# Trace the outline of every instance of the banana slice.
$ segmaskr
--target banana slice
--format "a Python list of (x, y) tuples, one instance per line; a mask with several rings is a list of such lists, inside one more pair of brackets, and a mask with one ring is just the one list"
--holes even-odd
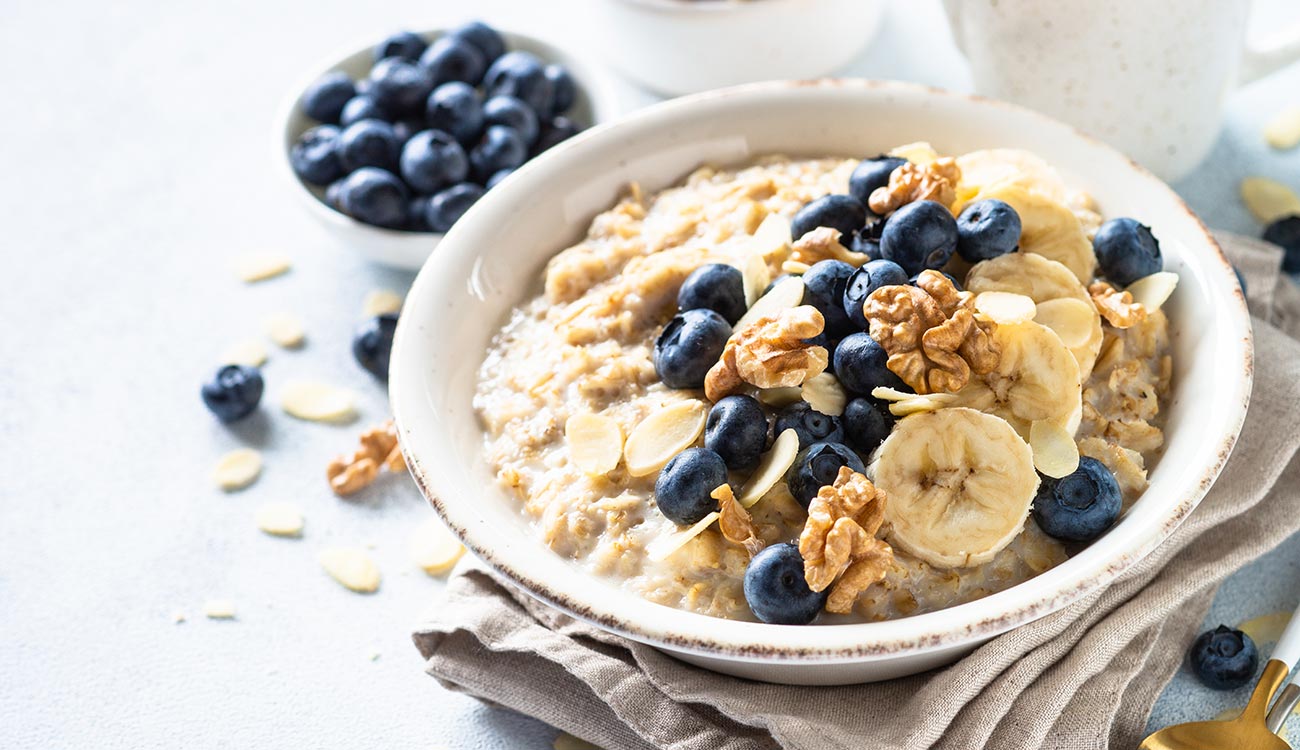
[(972, 188), (976, 194), (986, 187), (1003, 182), (1013, 182), (1057, 202), (1065, 203), (1069, 194), (1068, 188), (1056, 170), (1039, 156), (1026, 150), (1005, 148), (997, 148), (974, 151), (957, 157), (957, 162), (962, 171), (961, 186)]
[(911, 415), (899, 421), (878, 452), (870, 472), (877, 487), (886, 493), (884, 512), (889, 542), (929, 564), (942, 568), (963, 567), (988, 562), (1021, 532), (1039, 484), (1030, 447), (1004, 420), (962, 407)]
[(1077, 361), (1053, 331), (1035, 322), (998, 326), (992, 337), (1001, 350), (998, 366), (988, 374), (972, 380), (958, 393), (957, 405), (970, 407), (1002, 417), (1021, 435), (1028, 435), (1030, 426), (1035, 421), (1053, 421), (1068, 428), (1075, 411), (1081, 411), (1082, 390)]
[(1030, 190), (1017, 182), (1004, 181), (981, 190), (972, 200), (995, 198), (1010, 204), (1019, 214), (1022, 224), (1020, 251), (1035, 253), (1060, 262), (1072, 271), (1078, 281), (1087, 284), (1095, 272), (1095, 257), (1092, 246), (1078, 218), (1073, 211), (1062, 203)]

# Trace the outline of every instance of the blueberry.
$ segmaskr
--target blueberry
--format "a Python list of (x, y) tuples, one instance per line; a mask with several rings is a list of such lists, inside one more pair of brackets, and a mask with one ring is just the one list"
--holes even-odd
[(803, 625), (811, 623), (825, 606), (829, 590), (815, 593), (809, 588), (804, 575), (804, 562), (797, 546), (792, 542), (770, 545), (751, 558), (745, 573), (743, 587), (746, 600), (755, 617), (766, 624)]
[(846, 443), (861, 454), (869, 454), (875, 451), (892, 430), (896, 419), (884, 404), (871, 398), (859, 397), (848, 401), (840, 418), (842, 423)]
[(201, 397), (207, 408), (222, 422), (233, 422), (246, 416), (257, 408), (264, 389), (264, 381), (257, 367), (241, 365), (225, 365), (218, 370), (211, 381), (203, 384), (201, 388)]
[[(885, 222), (877, 220), (874, 224), (869, 222), (867, 226), (854, 232), (848, 239), (846, 246), (850, 251), (866, 255), (869, 260), (881, 259), (879, 233)], [(845, 244), (843, 238), (840, 243)]]
[(470, 164), (476, 181), (485, 182), (493, 174), (503, 169), (513, 169), (522, 165), (527, 158), (527, 146), (522, 136), (512, 128), (500, 125), (491, 125), (486, 128), (481, 139), (469, 152)]
[(339, 204), (344, 213), (360, 221), (381, 227), (400, 228), (406, 224), (409, 196), (406, 186), (393, 173), (374, 167), (362, 167), (344, 178), (339, 193)]
[(882, 259), (869, 261), (859, 268), (850, 276), (842, 298), (843, 309), (851, 323), (861, 329), (865, 329), (868, 324), (863, 313), (863, 304), (871, 293), (885, 286), (907, 284), (907, 273), (896, 263)]
[(957, 222), (947, 208), (937, 202), (925, 200), (909, 203), (892, 214), (882, 233), (881, 240), (881, 257), (896, 262), (909, 274), (916, 274), (923, 270), (940, 268), (950, 259), (956, 249), (958, 238)]
[(579, 133), (581, 129), (578, 125), (567, 117), (557, 116), (542, 127), (537, 143), (533, 145), (532, 155), (540, 153), (563, 141), (568, 139)]
[(668, 323), (655, 341), (653, 359), (656, 372), (660, 380), (670, 388), (702, 388), (707, 371), (717, 362), (731, 333), (731, 327), (724, 318), (712, 310), (697, 309), (682, 311)]
[(398, 118), (419, 112), (434, 88), (434, 82), (429, 72), (417, 64), (401, 58), (386, 58), (376, 63), (369, 73), (370, 86), (368, 94), (380, 108), (394, 118)]
[(872, 159), (863, 160), (854, 170), (849, 179), (849, 193), (865, 206), (869, 203), (870, 194), (877, 188), (887, 186), (891, 175), (894, 169), (907, 163), (906, 159), (888, 156), (882, 154)]
[(549, 114), (552, 109), (554, 94), (552, 81), (547, 78), (543, 64), (532, 53), (517, 50), (506, 53), (491, 64), (483, 80), (483, 87), (489, 96), (510, 95), (521, 99), (538, 114)]
[(352, 340), (352, 353), (357, 362), (365, 369), (379, 379), (387, 381), (389, 372), (391, 349), (398, 316), (390, 313), (377, 316), (368, 320), (357, 329)]
[(867, 332), (859, 332), (845, 337), (835, 349), (832, 364), (834, 372), (841, 385), (850, 392), (867, 395), (876, 387), (904, 388), (900, 378), (887, 367), (888, 354)]
[(655, 483), (655, 499), (660, 512), (668, 519), (681, 526), (687, 526), (696, 523), (718, 507), (718, 501), (711, 497), (712, 492), (727, 481), (727, 467), (721, 457), (711, 450), (699, 448), (688, 448), (671, 459), (660, 472)]
[(551, 108), (549, 114), (553, 116), (561, 115), (569, 110), (574, 104), (576, 97), (576, 83), (566, 68), (557, 64), (549, 64), (544, 67), (544, 75), (551, 82), (553, 95)]
[(331, 125), (319, 125), (304, 132), (290, 150), (290, 163), (295, 173), (304, 181), (314, 185), (327, 185), (342, 176), (344, 172), (339, 157), (339, 129)]
[(426, 121), (430, 127), (450, 134), (464, 145), (472, 144), (481, 134), (483, 127), (483, 114), (478, 95), (474, 88), (462, 82), (450, 82), (437, 87), (428, 98), (426, 110)]
[(748, 309), (741, 272), (732, 265), (716, 263), (700, 266), (688, 275), (679, 290), (677, 301), (679, 310), (708, 309), (718, 313), (730, 324), (734, 325)]
[(1196, 638), (1189, 650), (1189, 657), (1192, 670), (1205, 685), (1215, 690), (1233, 690), (1249, 684), (1253, 679), (1259, 663), (1258, 649), (1252, 639), (1241, 631), (1220, 624), (1215, 630), (1206, 631)]
[(957, 251), (962, 258), (972, 263), (997, 257), (1014, 251), (1018, 246), (1022, 228), (1021, 219), (1013, 207), (1003, 201), (995, 199), (987, 199), (972, 203), (964, 208), (957, 220), (958, 236)]
[(798, 437), (800, 450), (806, 448), (815, 443), (826, 442), (843, 442), (844, 434), (840, 419), (817, 411), (808, 402), (798, 401), (782, 409), (776, 416), (773, 435), (779, 436), (789, 429), (793, 429)]
[(1131, 218), (1121, 217), (1104, 222), (1094, 235), (1093, 246), (1101, 274), (1110, 281), (1122, 287), (1162, 269), (1162, 258), (1159, 244), (1148, 227)]
[[(422, 120), (418, 119), (405, 118), (393, 123), (393, 131), (400, 145), (404, 145), (411, 137), (417, 133), (427, 129)], [(400, 147), (399, 149), (399, 158), (400, 156)]]
[(342, 110), (347, 101), (355, 95), (356, 91), (355, 85), (348, 75), (340, 71), (332, 71), (325, 74), (308, 86), (301, 99), (303, 111), (310, 117), (323, 123), (337, 124)]
[(1267, 226), (1262, 235), (1264, 240), (1281, 246), (1285, 252), (1282, 266), (1283, 270), (1289, 273), (1300, 273), (1300, 215), (1292, 215), (1278, 219)]
[(339, 137), (338, 153), (343, 169), (350, 173), (362, 167), (377, 167), (387, 170), (395, 170), (398, 164), (401, 148), (401, 141), (392, 124), (376, 119), (366, 119), (354, 123), (343, 129)]
[(853, 196), (832, 194), (813, 200), (801, 208), (794, 216), (791, 222), (792, 237), (796, 240), (817, 227), (830, 227), (836, 229), (845, 237), (864, 226), (866, 218), (866, 209), (864, 204)]
[(347, 101), (341, 112), (339, 122), (341, 126), (346, 127), (364, 119), (370, 119), (387, 120), (387, 114), (383, 112), (371, 97), (364, 95), (357, 95)]
[(376, 63), (386, 58), (396, 57), (411, 61), (417, 61), (428, 46), (425, 40), (416, 33), (408, 31), (399, 31), (382, 40), (374, 49), (373, 58)]
[(328, 185), (325, 191), (324, 198), (326, 204), (335, 210), (342, 211), (341, 197), (344, 182), (343, 178), (332, 182)]
[(806, 509), (821, 487), (833, 484), (841, 467), (847, 466), (857, 473), (865, 473), (865, 469), (861, 460), (853, 450), (840, 442), (821, 442), (810, 445), (799, 453), (787, 476), (787, 485), (793, 497)]
[(451, 36), (444, 36), (435, 41), (419, 59), (419, 65), (428, 72), (435, 87), (451, 81), (459, 81), (475, 87), (480, 83), (485, 72), (487, 64), (482, 53), (479, 49), (462, 38)]
[(429, 197), (424, 195), (412, 195), (408, 202), (407, 221), (406, 229), (411, 231), (426, 232), (431, 230), (427, 218)]
[(1084, 542), (1095, 539), (1108, 529), (1118, 517), (1122, 506), (1121, 491), (1115, 478), (1105, 466), (1095, 459), (1082, 456), (1077, 471), (1059, 480), (1043, 476), (1034, 504), (1033, 512), (1036, 522), (1045, 533), (1059, 539)]
[(450, 31), (447, 35), (463, 39), (477, 48), (482, 54), (487, 64), (491, 64), (504, 54), (506, 46), (504, 40), (496, 30), (481, 21), (472, 21)]
[[(963, 288), (960, 282), (950, 273), (939, 271), (941, 274), (949, 280), (957, 291), (963, 291)], [(907, 285), (916, 286), (921, 274), (919, 273), (913, 275), (906, 280)]]
[(824, 260), (813, 264), (802, 276), (805, 287), (803, 303), (816, 307), (825, 320), (824, 332), (828, 339), (839, 339), (855, 330), (845, 311), (843, 301), (848, 284), (856, 269), (847, 263), (836, 260)]
[(483, 194), (483, 189), (476, 184), (465, 182), (461, 182), (444, 189), (432, 196), (427, 205), (426, 219), (429, 226), (434, 232), (446, 232)]
[(768, 423), (764, 410), (757, 400), (748, 395), (734, 395), (725, 397), (714, 404), (709, 413), (705, 430), (705, 447), (721, 456), (728, 469), (735, 470), (749, 469), (757, 465), (766, 446)]
[(464, 180), (468, 173), (468, 158), (459, 143), (450, 135), (438, 130), (424, 130), (411, 137), (402, 149), (400, 160), (401, 176), (413, 190), (424, 193), (432, 193), (444, 186)]
[(492, 174), (485, 183), (484, 186), (485, 190), (490, 189), (494, 187), (515, 171), (512, 169), (502, 169)]
[(484, 122), (488, 125), (504, 125), (517, 131), (528, 145), (534, 144), (539, 135), (539, 121), (535, 112), (521, 100), (512, 96), (500, 95), (491, 97), (484, 102), (483, 109)]

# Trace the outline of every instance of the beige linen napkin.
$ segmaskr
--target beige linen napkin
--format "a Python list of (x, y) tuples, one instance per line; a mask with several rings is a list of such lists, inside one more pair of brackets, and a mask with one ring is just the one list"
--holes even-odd
[(1139, 741), (1153, 702), (1179, 666), (1219, 584), (1230, 573), (1276, 546), (1300, 526), (1300, 461), (1293, 461), (1300, 439), (1300, 292), (1278, 273), (1279, 253), (1274, 246), (1223, 234), (1219, 240), (1247, 277), (1255, 326), (1256, 367), (1252, 405), (1237, 446), (1221, 477), (1198, 508), (1164, 545), (1109, 587), (1059, 612), (1001, 636), (950, 667), (885, 683), (823, 688), (779, 686), (726, 677), (678, 662), (654, 649), (613, 636), (550, 609), (494, 578), (476, 563), (466, 562), (453, 576), (445, 595), (413, 636), (430, 673), (444, 685), (533, 716), (608, 749), (747, 750), (794, 748), (801, 750), (937, 748), (1131, 748)]

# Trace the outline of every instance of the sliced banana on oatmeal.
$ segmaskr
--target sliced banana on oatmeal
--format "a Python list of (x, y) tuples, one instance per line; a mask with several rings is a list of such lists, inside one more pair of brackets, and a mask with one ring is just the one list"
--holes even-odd
[(1026, 150), (1005, 148), (979, 150), (958, 156), (956, 160), (962, 174), (961, 185), (971, 187), (975, 193), (988, 186), (1003, 182), (1014, 182), (1053, 200), (1065, 203), (1069, 190), (1057, 171), (1040, 157)]
[(1071, 297), (1044, 300), (1036, 306), (1034, 321), (1053, 330), (1067, 347), (1079, 360), (1079, 349), (1087, 350), (1092, 346), (1094, 338), (1094, 328), (1099, 328), (1098, 321), (1099, 317), (1094, 306)]
[(616, 421), (604, 415), (582, 413), (570, 416), (565, 424), (565, 435), (573, 464), (588, 475), (599, 476), (615, 470), (622, 456), (624, 443), (622, 431)]
[(1000, 351), (999, 363), (990, 373), (973, 379), (957, 395), (958, 404), (996, 415), (1006, 420), (1022, 435), (1027, 435), (1031, 424), (1042, 419), (1066, 425), (1081, 403), (1081, 382), (1077, 361), (1054, 332), (1041, 324), (1029, 322), (1015, 325), (999, 325), (992, 335)]
[(623, 446), (623, 453), (629, 474), (636, 477), (649, 475), (659, 470), (674, 456), (694, 444), (704, 430), (709, 408), (700, 400), (691, 399), (672, 403), (657, 410), (640, 422), (631, 432)]
[(870, 470), (874, 481), (888, 496), (884, 509), (889, 541), (917, 558), (940, 568), (965, 567), (989, 561), (1021, 532), (1039, 483), (1029, 445), (1002, 419), (967, 408), (952, 408), (912, 415), (900, 420), (879, 450)]
[(1022, 252), (1035, 253), (1064, 264), (1082, 284), (1090, 281), (1095, 270), (1095, 255), (1091, 243), (1074, 213), (1064, 204), (1027, 189), (1018, 183), (1003, 182), (984, 189), (974, 199), (979, 200), (992, 198), (1001, 200), (1012, 206), (1020, 217), (1022, 225), (1020, 248)]

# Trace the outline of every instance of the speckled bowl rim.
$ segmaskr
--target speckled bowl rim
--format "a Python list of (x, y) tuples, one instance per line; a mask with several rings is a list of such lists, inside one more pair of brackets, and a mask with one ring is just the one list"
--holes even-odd
[[(535, 597), (575, 617), (634, 640), (680, 652), (760, 663), (844, 663), (889, 660), (977, 643), (1057, 611), (1108, 585), (1167, 539), (1200, 502), (1228, 460), (1244, 420), (1253, 378), (1253, 346), (1249, 315), (1229, 261), (1202, 222), (1168, 186), (1139, 165), (1091, 137), (1046, 116), (999, 101), (906, 83), (849, 79), (750, 84), (688, 96), (654, 105), (616, 122), (602, 124), (556, 147), (548, 156), (525, 165), (524, 170), (559, 169), (565, 153), (577, 160), (588, 144), (614, 140), (631, 124), (664, 126), (703, 103), (766, 97), (778, 92), (813, 87), (854, 91), (889, 90), (915, 96), (958, 99), (977, 106), (1000, 108), (1127, 160), (1134, 179), (1169, 199), (1194, 222), (1204, 246), (1188, 248), (1202, 257), (1207, 277), (1224, 295), (1223, 317), (1217, 321), (1227, 342), (1233, 342), (1240, 378), (1223, 385), (1224, 412), (1217, 422), (1204, 425), (1206, 448), (1197, 450), (1211, 460), (1198, 472), (1188, 472), (1164, 513), (1144, 524), (1122, 523), (1075, 557), (1035, 578), (984, 598), (931, 613), (880, 622), (799, 627), (730, 621), (655, 604), (634, 595), (600, 596), (607, 588), (581, 585), (583, 575), (560, 581), (544, 580), (532, 571), (526, 558), (554, 554), (539, 542), (530, 554), (498, 554), (490, 535), (475, 533), (467, 522), (472, 513), (439, 497), (437, 470), (452, 468), (412, 452), (412, 434), (433, 427), (426, 413), (430, 405), (420, 386), (419, 363), (405, 359), (406, 340), (419, 325), (420, 300), (436, 263), (427, 263), (409, 293), (395, 339), (389, 394), (409, 469), (433, 508), (473, 553), (498, 574)], [(498, 200), (512, 199), (503, 190)]]

